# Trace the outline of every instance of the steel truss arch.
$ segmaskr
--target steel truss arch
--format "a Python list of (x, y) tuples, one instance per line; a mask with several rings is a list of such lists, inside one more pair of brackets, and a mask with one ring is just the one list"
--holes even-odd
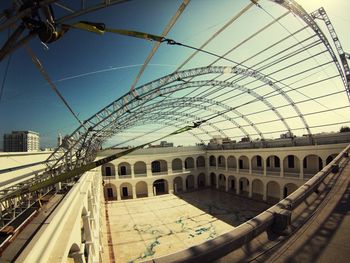
[[(307, 124), (300, 111), (289, 96), (271, 79), (264, 75), (254, 70), (243, 68), (237, 66), (233, 67), (215, 66), (210, 67), (202, 67), (176, 72), (141, 86), (119, 98), (102, 109), (84, 122), (84, 126), (82, 125), (74, 131), (70, 137), (74, 143), (69, 147), (67, 149), (60, 147), (48, 158), (48, 168), (52, 169), (56, 166), (60, 166), (60, 164), (68, 154), (74, 155), (78, 152), (79, 153), (82, 146), (83, 139), (87, 137), (88, 139), (93, 135), (92, 131), (99, 131), (109, 126), (110, 122), (115, 121), (122, 116), (130, 112), (130, 109), (135, 109), (162, 94), (162, 90), (166, 89), (169, 84), (191, 77), (195, 77), (210, 74), (220, 74), (224, 73), (241, 75), (254, 78), (268, 85), (283, 96), (294, 109), (303, 121), (306, 129), (310, 135), (311, 133)], [(107, 138), (101, 139), (102, 143)], [(85, 131), (85, 127), (89, 127), (87, 131)]]
[(303, 20), (317, 35), (323, 43), (327, 49), (327, 50), (336, 66), (339, 73), (341, 77), (343, 84), (348, 96), (350, 102), (350, 75), (349, 66), (344, 54), (340, 53), (338, 48), (338, 54), (340, 58), (340, 63), (336, 56), (334, 51), (327, 38), (319, 26), (315, 21), (313, 15), (317, 16), (316, 12), (311, 15), (304, 10), (302, 6), (301, 6), (294, 0), (269, 0), (282, 6)]

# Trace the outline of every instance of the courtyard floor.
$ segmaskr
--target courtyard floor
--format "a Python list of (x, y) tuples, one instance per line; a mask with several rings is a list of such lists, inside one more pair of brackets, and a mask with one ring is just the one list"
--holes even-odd
[[(113, 252), (116, 262), (138, 262), (158, 257), (179, 251), (204, 242), (231, 230), (235, 227), (270, 207), (267, 204), (236, 196), (232, 194), (209, 189), (202, 190), (174, 195), (170, 194), (148, 198), (108, 202), (107, 206), (109, 218), (110, 240), (110, 248), (113, 248)], [(108, 253), (108, 246), (103, 249)]]

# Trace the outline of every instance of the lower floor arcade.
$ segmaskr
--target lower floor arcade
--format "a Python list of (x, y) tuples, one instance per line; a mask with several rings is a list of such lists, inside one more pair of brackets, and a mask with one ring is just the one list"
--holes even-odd
[(293, 192), (305, 182), (299, 179), (255, 176), (243, 175), (236, 175), (211, 172), (208, 176), (204, 173), (194, 174), (183, 174), (170, 177), (168, 176), (163, 176), (159, 178), (153, 178), (150, 180), (104, 180), (104, 194), (106, 200), (116, 200), (133, 199), (147, 197), (172, 193), (176, 194), (209, 187), (247, 197), (257, 200), (266, 201), (273, 203), (278, 201), (284, 198)]

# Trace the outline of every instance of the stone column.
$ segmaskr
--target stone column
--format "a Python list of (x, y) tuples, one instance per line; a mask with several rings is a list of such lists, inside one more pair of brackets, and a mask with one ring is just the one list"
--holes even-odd
[(152, 177), (152, 167), (151, 163), (146, 163), (146, 171), (147, 177)]
[[(267, 176), (267, 160), (264, 160), (263, 171), (263, 176)], [(270, 165), (271, 167), (271, 162)]]
[(168, 162), (168, 166), (167, 164), (168, 170), (168, 175), (172, 175), (173, 174), (172, 161)]
[(136, 189), (136, 185), (132, 185), (132, 193), (133, 199), (136, 199), (137, 198)]
[(168, 183), (168, 192), (169, 194), (173, 194), (174, 192), (174, 187), (173, 180), (170, 180)]
[(280, 177), (284, 177), (284, 160), (283, 160), (281, 161), (280, 162)]
[(253, 186), (252, 182), (249, 182), (249, 189), (248, 187), (249, 195), (248, 194), (249, 198), (252, 198), (252, 193), (253, 195), (252, 188), (252, 184)]
[[(228, 192), (228, 180), (229, 182), (228, 178), (228, 176), (225, 181), (225, 191)], [(226, 167), (227, 167), (227, 166), (226, 165)]]
[(249, 167), (249, 174), (252, 174), (252, 159), (251, 161), (248, 157)]
[(184, 173), (186, 171), (185, 164), (185, 160), (182, 159), (182, 172)]
[(301, 158), (299, 161), (299, 168), (300, 170), (299, 175), (299, 179), (303, 179), (304, 177), (304, 170), (303, 161)]
[(182, 183), (183, 183), (182, 188), (183, 188), (183, 192), (186, 192), (187, 191), (186, 182), (186, 178), (183, 178)]
[(117, 194), (117, 200), (121, 200), (121, 197), (120, 188), (118, 185), (116, 190)]
[(131, 178), (135, 178), (134, 168), (134, 164), (130, 164), (131, 174)]
[(219, 189), (219, 175), (216, 174), (216, 189)]
[(153, 189), (153, 184), (150, 184), (147, 186), (148, 190), (148, 197), (150, 197), (154, 196)]

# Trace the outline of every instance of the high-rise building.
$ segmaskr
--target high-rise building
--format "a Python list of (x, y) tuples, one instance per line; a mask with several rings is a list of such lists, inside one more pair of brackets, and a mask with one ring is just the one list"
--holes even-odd
[(39, 144), (40, 138), (39, 133), (31, 131), (12, 131), (12, 133), (10, 134), (5, 134), (4, 137), (4, 151), (7, 152), (24, 152), (39, 151)]

